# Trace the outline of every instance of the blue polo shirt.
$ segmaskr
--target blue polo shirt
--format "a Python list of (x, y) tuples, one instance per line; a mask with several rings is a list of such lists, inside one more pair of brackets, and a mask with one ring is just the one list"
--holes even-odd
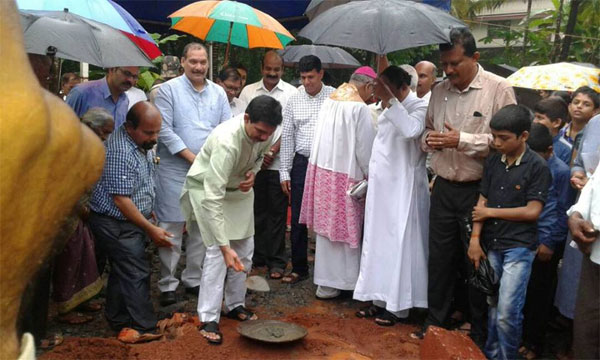
[(538, 243), (546, 245), (550, 249), (555, 250), (565, 241), (568, 233), (567, 216), (567, 211), (572, 204), (571, 199), (572, 188), (570, 185), (570, 169), (563, 161), (555, 156), (553, 156), (548, 159), (547, 163), (552, 175), (552, 184), (548, 192), (547, 200), (541, 213), (538, 220)]
[(121, 220), (127, 220), (115, 204), (112, 195), (118, 195), (129, 196), (140, 212), (147, 218), (151, 216), (155, 194), (154, 185), (155, 159), (153, 150), (146, 151), (138, 147), (127, 133), (125, 127), (121, 125), (108, 139), (106, 143), (106, 160), (101, 178), (94, 188), (90, 202), (90, 207), (92, 211)]
[[(545, 204), (552, 179), (550, 171), (545, 160), (527, 146), (525, 152), (514, 164), (507, 166), (502, 160), (502, 154), (497, 152), (487, 158), (484, 167), (483, 175), (480, 186), (480, 192), (487, 200), (487, 206), (497, 208), (513, 208), (526, 206), (529, 201), (536, 200)], [(493, 250), (503, 250), (518, 247), (524, 247), (535, 249), (537, 245), (537, 221), (525, 222), (511, 221), (495, 218), (485, 220), (482, 231), (482, 240), (487, 244), (487, 248)]]
[(125, 93), (121, 94), (116, 102), (113, 99), (109, 89), (106, 77), (96, 80), (82, 83), (74, 87), (69, 93), (66, 99), (66, 103), (73, 109), (77, 116), (81, 118), (90, 108), (99, 107), (106, 109), (113, 117), (115, 121), (115, 129), (121, 126), (125, 121), (128, 109), (129, 101)]

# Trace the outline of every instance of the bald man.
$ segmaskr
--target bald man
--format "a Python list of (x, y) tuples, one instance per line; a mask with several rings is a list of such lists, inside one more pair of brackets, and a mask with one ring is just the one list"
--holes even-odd
[(118, 331), (128, 326), (141, 333), (153, 332), (157, 321), (150, 296), (150, 265), (145, 255), (145, 249), (148, 237), (159, 247), (171, 246), (169, 239), (173, 235), (150, 222), (155, 195), (154, 176), (156, 158), (152, 149), (156, 144), (162, 121), (160, 113), (154, 105), (146, 100), (135, 104), (127, 114), (125, 123), (115, 131), (106, 143), (106, 161), (102, 176), (91, 196), (89, 224), (98, 244), (107, 255), (111, 265), (110, 273), (107, 285), (105, 314), (111, 328)]
[(432, 63), (428, 61), (421, 61), (415, 66), (418, 76), (417, 91), (417, 96), (423, 99), (428, 102), (430, 98), (431, 94), (431, 90), (436, 80), (437, 67)]

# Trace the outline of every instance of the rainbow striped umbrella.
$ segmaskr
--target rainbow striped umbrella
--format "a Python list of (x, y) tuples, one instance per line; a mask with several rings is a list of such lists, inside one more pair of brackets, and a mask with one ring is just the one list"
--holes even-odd
[(269, 48), (282, 49), (295, 38), (276, 20), (270, 16), (246, 4), (233, 1), (211, 1), (207, 0), (193, 3), (186, 6), (169, 15), (172, 21), (172, 28), (195, 36), (206, 41), (214, 41), (228, 44), (225, 58), (227, 59), (230, 44), (246, 48)]
[(62, 11), (67, 8), (70, 13), (108, 25), (120, 31), (138, 46), (150, 59), (154, 59), (162, 54), (155, 42), (142, 26), (122, 7), (111, 0), (17, 0), (17, 5), (20, 10), (47, 11)]

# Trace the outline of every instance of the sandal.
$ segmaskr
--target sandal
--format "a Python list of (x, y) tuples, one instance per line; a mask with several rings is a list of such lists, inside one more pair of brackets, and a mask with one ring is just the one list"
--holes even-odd
[[(213, 321), (205, 323), (200, 327), (200, 332), (203, 337), (207, 340), (209, 344), (217, 345), (221, 344), (223, 340), (223, 336), (221, 332), (219, 330), (219, 326), (217, 322)], [(214, 334), (218, 336), (218, 338), (211, 338), (207, 335)]]
[(386, 310), (380, 315), (379, 315), (375, 318), (375, 322), (377, 325), (384, 326), (392, 326), (401, 321), (401, 319), (396, 316), (392, 313)]
[(272, 268), (270, 271), (270, 275), (268, 276), (272, 279), (277, 280), (282, 279), (284, 271), (280, 268)]
[(308, 275), (301, 275), (297, 273), (293, 272), (291, 272), (281, 278), (282, 283), (289, 284), (295, 284), (299, 282), (308, 278)]
[(244, 307), (244, 306), (240, 305), (239, 306), (230, 311), (226, 314), (227, 317), (233, 319), (240, 321), (255, 320), (259, 319), (258, 318), (255, 314)]
[(76, 308), (79, 310), (85, 312), (97, 312), (101, 310), (102, 310), (102, 305), (101, 301), (98, 301), (90, 300), (84, 303), (83, 303)]
[(356, 317), (361, 318), (369, 318), (382, 314), (384, 310), (383, 308), (373, 305), (369, 305), (371, 306), (366, 306), (361, 308), (355, 313)]
[(57, 321), (61, 323), (72, 325), (78, 325), (90, 322), (94, 319), (92, 316), (81, 314), (83, 313), (75, 312), (68, 312), (70, 313), (63, 314), (58, 316)]
[(54, 334), (54, 336), (41, 340), (39, 347), (40, 349), (45, 350), (49, 350), (54, 348), (54, 347), (59, 345), (63, 343), (64, 339), (62, 335), (60, 334)]

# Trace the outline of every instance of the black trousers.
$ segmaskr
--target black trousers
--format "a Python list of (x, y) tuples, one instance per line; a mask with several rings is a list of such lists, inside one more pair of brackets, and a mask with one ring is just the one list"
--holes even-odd
[(302, 202), (308, 160), (309, 159), (297, 153), (294, 158), (290, 176), (291, 178), (291, 232), (290, 236), (291, 242), (293, 272), (303, 275), (308, 275), (308, 270), (307, 252), (308, 244), (308, 234), (306, 225), (299, 223), (299, 219)]
[(584, 255), (582, 261), (582, 265), (575, 311), (573, 344), (574, 358), (579, 359), (600, 359), (600, 265), (591, 261), (589, 255)]
[(127, 221), (123, 221), (92, 212), (89, 218), (89, 226), (97, 240), (106, 254), (111, 265), (106, 292), (106, 298), (105, 315), (111, 327), (116, 330), (126, 327), (130, 327), (142, 332), (153, 330), (156, 326), (157, 321), (153, 308), (150, 291), (150, 265), (145, 252), (145, 248), (148, 241), (146, 234), (137, 226)]
[[(437, 177), (432, 190), (430, 206), (428, 275), (428, 316), (425, 322), (426, 327), (430, 325), (446, 327), (448, 322), (458, 273), (469, 273), (466, 269), (469, 265), (466, 252), (468, 239), (466, 234), (465, 217), (470, 216), (479, 196), (478, 191), (479, 182), (461, 183), (456, 183)], [(469, 308), (471, 323), (471, 336), (479, 346), (484, 343), (487, 331), (487, 304), (485, 294), (467, 285)]]
[(523, 311), (524, 315), (523, 324), (523, 342), (529, 346), (538, 355), (542, 355), (544, 351), (544, 345), (548, 324), (552, 314), (554, 299), (557, 283), (557, 270), (559, 261), (562, 257), (563, 249), (558, 247), (550, 260), (544, 263), (536, 258), (532, 265), (532, 269), (527, 291), (526, 301)]
[(52, 272), (51, 259), (46, 259), (43, 264), (27, 286), (23, 294), (19, 311), (19, 316), (17, 322), (17, 331), (20, 340), (23, 333), (28, 332), (34, 336), (35, 344), (39, 345), (46, 335), (48, 316), (50, 292), (51, 276)]
[(271, 269), (278, 269), (285, 270), (287, 263), (287, 257), (285, 249), (285, 236), (287, 213), (288, 197), (282, 192), (279, 175), (279, 172), (275, 170), (260, 170), (256, 176), (254, 187), (254, 193), (255, 195), (254, 204), (255, 227), (253, 264), (259, 265), (266, 265)]

